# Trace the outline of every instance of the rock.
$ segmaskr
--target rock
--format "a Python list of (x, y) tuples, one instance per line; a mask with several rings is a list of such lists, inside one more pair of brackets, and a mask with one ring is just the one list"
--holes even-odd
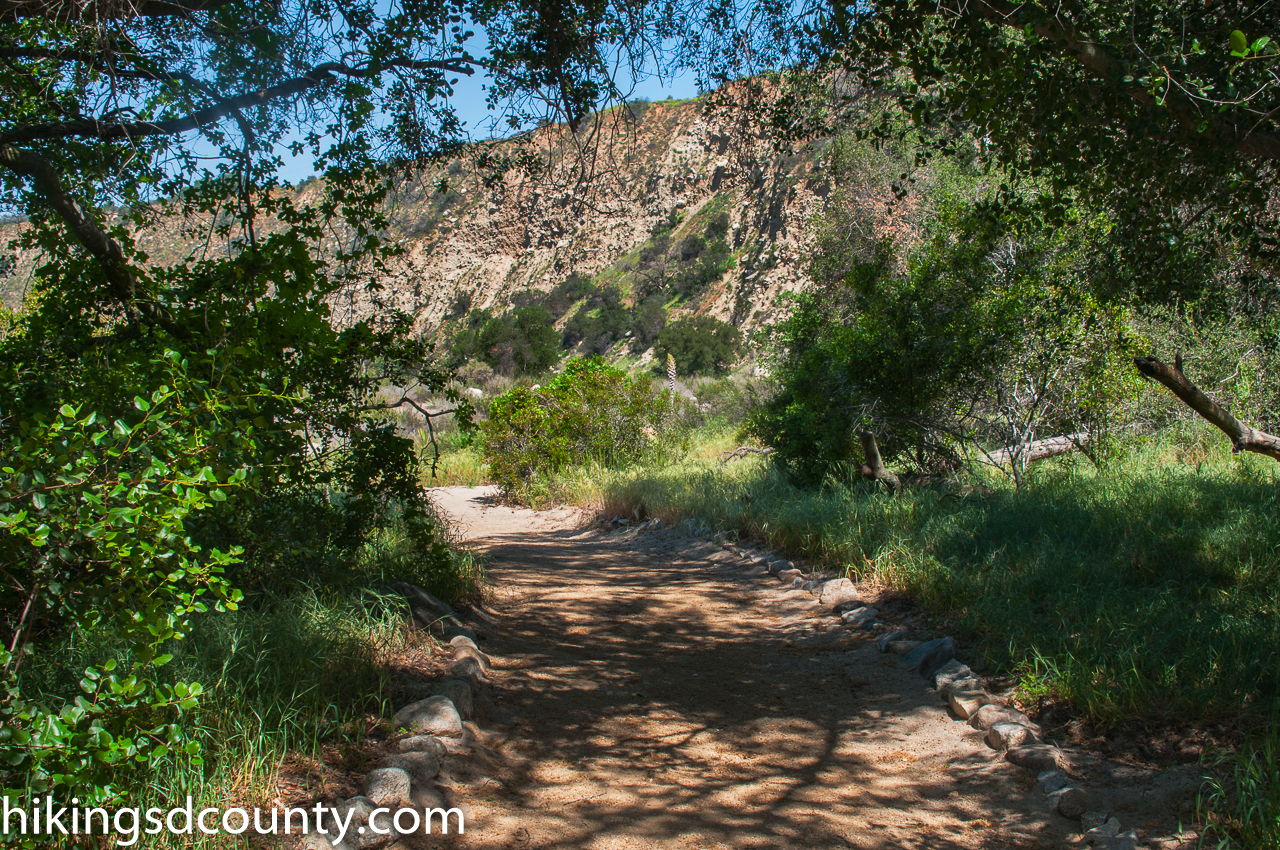
[(886, 643), (886, 650), (890, 653), (905, 656), (921, 645), (919, 641), (894, 640)]
[(888, 645), (893, 642), (898, 640), (901, 636), (905, 634), (905, 630), (899, 629), (884, 635), (877, 640), (877, 648), (879, 652), (884, 653), (888, 651)]
[(433, 696), (404, 707), (394, 715), (396, 728), (443, 737), (459, 737), (463, 730), (461, 718), (457, 709), (449, 698), (442, 696)]
[(817, 594), (819, 603), (825, 607), (835, 607), (843, 603), (852, 601), (859, 603), (859, 608), (863, 603), (858, 598), (858, 594), (851, 580), (847, 578), (840, 578), (827, 581), (822, 584), (820, 592)]
[(1018, 723), (1006, 722), (998, 722), (991, 726), (987, 733), (987, 743), (996, 749), (1001, 750), (1037, 743), (1037, 738), (1032, 730)]
[(430, 782), (441, 771), (441, 761), (436, 755), (426, 752), (409, 752), (385, 757), (376, 765), (376, 769), (397, 769), (406, 773), (413, 785)]
[(876, 620), (869, 623), (864, 624), (862, 628), (871, 632), (877, 634), (892, 630), (893, 627), (890, 624), (883, 621)]
[(364, 796), (380, 806), (394, 808), (400, 804), (410, 802), (411, 781), (408, 772), (402, 768), (389, 767), (372, 770), (364, 779)]
[(986, 692), (980, 681), (973, 676), (952, 682), (946, 689), (946, 697), (948, 704), (954, 713), (961, 719), (967, 719), (977, 712), (980, 707), (990, 702), (990, 697)]
[(1082, 828), (1086, 834), (1095, 829), (1102, 826), (1107, 822), (1109, 813), (1102, 811), (1093, 811), (1083, 813), (1081, 817), (1081, 822)]
[(346, 847), (355, 850), (372, 850), (388, 844), (398, 837), (392, 826), (389, 813), (381, 813), (377, 825), (378, 829), (388, 834), (379, 834), (369, 827), (369, 818), (377, 807), (371, 800), (365, 797), (354, 797), (337, 805), (325, 820), (331, 842), (336, 836), (333, 820), (335, 816), (347, 824), (347, 831), (340, 844), (336, 842), (332, 845), (336, 848)]
[(449, 808), (449, 804), (441, 791), (433, 785), (422, 784), (414, 787), (411, 793), (411, 804), (421, 811), (436, 808)]
[(1013, 764), (1038, 773), (1043, 771), (1056, 770), (1062, 766), (1063, 758), (1062, 751), (1055, 746), (1039, 744), (1019, 747), (1008, 750), (1005, 754), (1005, 759)]
[(463, 625), (457, 618), (452, 607), (444, 603), (425, 590), (404, 582), (395, 582), (387, 585), (387, 589), (396, 593), (403, 597), (408, 605), (414, 621), (421, 626), (428, 628), (442, 628), (447, 625), (459, 626)]
[(955, 649), (954, 640), (950, 637), (943, 637), (923, 643), (904, 656), (902, 663), (906, 666), (917, 668), (921, 674), (927, 677), (931, 676), (948, 661), (955, 657)]
[(867, 607), (863, 607), (842, 614), (842, 621), (846, 626), (853, 627), (859, 627), (874, 620), (878, 612), (875, 608)]
[(469, 387), (464, 389), (463, 393), (466, 397), (477, 400), (484, 398), (484, 393), (482, 389), (474, 387)]
[(981, 731), (987, 731), (995, 724), (1001, 722), (1018, 723), (1038, 733), (1039, 729), (1024, 713), (1015, 708), (992, 703), (979, 707), (969, 720), (970, 726)]
[(778, 560), (767, 563), (766, 569), (769, 575), (777, 575), (784, 570), (794, 569), (793, 565), (790, 561), (784, 560)]
[(1121, 826), (1120, 820), (1112, 816), (1103, 823), (1093, 827), (1084, 833), (1086, 842), (1090, 842), (1091, 839), (1095, 841), (1100, 841), (1105, 844), (1110, 844), (1109, 839), (1118, 837)]
[(870, 607), (868, 603), (855, 597), (850, 599), (845, 600), (832, 606), (833, 613), (839, 615), (854, 610), (865, 607)]
[(459, 714), (464, 720), (471, 719), (474, 714), (474, 705), (472, 688), (468, 682), (462, 679), (455, 678), (439, 683), (433, 690), (433, 694), (446, 697), (452, 702), (457, 709)]
[(402, 739), (397, 746), (400, 753), (412, 753), (421, 752), (430, 754), (441, 759), (447, 752), (446, 744), (439, 738), (429, 735), (416, 735)]
[(790, 583), (791, 587), (798, 589), (803, 589), (808, 582), (803, 576), (795, 576)]
[(801, 589), (815, 595), (820, 592), (823, 582), (816, 580), (807, 580), (800, 585)]
[(952, 683), (972, 676), (972, 672), (968, 666), (963, 664), (957, 659), (952, 659), (937, 670), (934, 675), (935, 688), (940, 694), (944, 694), (948, 686)]
[(474, 688), (489, 681), (485, 668), (475, 657), (462, 657), (454, 660), (449, 666), (449, 672), (453, 675), (464, 679), (470, 683)]
[(482, 672), (487, 674), (491, 669), (488, 657), (478, 649), (468, 645), (456, 646), (454, 650), (455, 661), (470, 658), (476, 661)]
[(449, 638), (448, 643), (455, 648), (468, 647), (480, 652), (478, 645), (474, 639), (465, 635), (457, 634)]
[(1097, 799), (1089, 792), (1077, 786), (1068, 785), (1049, 795), (1058, 813), (1072, 820), (1080, 820), (1083, 814), (1088, 811), (1095, 811), (1102, 808)]
[(1054, 792), (1070, 784), (1070, 780), (1066, 774), (1060, 770), (1043, 771), (1037, 778), (1039, 790), (1046, 795)]
[(802, 575), (801, 570), (794, 568), (778, 571), (777, 576), (782, 583), (790, 583), (793, 579)]

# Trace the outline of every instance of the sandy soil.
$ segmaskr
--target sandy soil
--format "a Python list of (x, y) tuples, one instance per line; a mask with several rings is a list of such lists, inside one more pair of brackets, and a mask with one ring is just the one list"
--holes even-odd
[(487, 553), (496, 590), (481, 645), (494, 661), (494, 688), (477, 718), (484, 747), (444, 778), (451, 796), (467, 815), (466, 837), (427, 839), (425, 847), (622, 849), (627, 848), (1061, 848), (1076, 825), (1051, 813), (1029, 774), (998, 758), (971, 727), (950, 717), (929, 683), (818, 612), (811, 597), (731, 561), (708, 561), (720, 548), (669, 533), (619, 539), (589, 527), (591, 518), (571, 510), (535, 512), (496, 505), (489, 488), (445, 488), (435, 495), (475, 547)]

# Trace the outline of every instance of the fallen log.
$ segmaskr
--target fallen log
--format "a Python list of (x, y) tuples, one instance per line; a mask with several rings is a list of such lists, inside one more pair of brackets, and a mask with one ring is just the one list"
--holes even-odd
[(1200, 416), (1223, 432), (1232, 441), (1233, 453), (1250, 452), (1265, 455), (1280, 462), (1280, 438), (1253, 428), (1241, 422), (1200, 390), (1187, 379), (1181, 369), (1180, 356), (1175, 367), (1171, 367), (1154, 357), (1138, 357), (1133, 360), (1135, 366), (1141, 374), (1165, 386)]
[(742, 446), (734, 450), (727, 450), (721, 453), (719, 464), (722, 468), (730, 461), (742, 458), (750, 454), (764, 456), (768, 456), (774, 452), (774, 448), (770, 447), (759, 448), (748, 446)]
[(1011, 462), (1016, 454), (1027, 463), (1033, 462), (1077, 450), (1083, 442), (1087, 442), (1091, 435), (1087, 430), (1070, 434), (1057, 436), (1034, 441), (1019, 449), (1013, 447), (1001, 449), (991, 452), (987, 456), (991, 464), (999, 466)]

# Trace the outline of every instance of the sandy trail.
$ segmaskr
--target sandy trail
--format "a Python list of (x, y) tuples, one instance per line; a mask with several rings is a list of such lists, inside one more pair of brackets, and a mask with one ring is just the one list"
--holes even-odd
[(492, 707), (479, 718), (489, 755), (459, 765), (448, 778), (453, 797), (468, 816), (466, 837), (433, 839), (441, 846), (488, 848), (949, 848), (1061, 847), (1073, 824), (1049, 812), (1030, 775), (994, 756), (978, 731), (950, 718), (929, 683), (827, 618), (821, 620), (808, 593), (782, 588), (759, 569), (707, 560), (719, 547), (667, 533), (620, 540), (586, 528), (589, 518), (570, 510), (535, 512), (494, 505), (490, 488), (447, 488), (435, 491), (439, 504), (460, 523), (467, 538), (490, 557), (496, 622), (481, 644), (495, 666)]

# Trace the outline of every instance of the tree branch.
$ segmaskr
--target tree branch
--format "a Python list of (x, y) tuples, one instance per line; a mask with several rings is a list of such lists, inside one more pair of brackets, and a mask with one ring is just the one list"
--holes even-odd
[(1160, 383), (1168, 388), (1199, 415), (1227, 435), (1233, 445), (1233, 453), (1248, 452), (1263, 454), (1280, 462), (1280, 438), (1252, 428), (1239, 421), (1190, 382), (1180, 370), (1173, 368), (1153, 357), (1139, 357), (1134, 359), (1134, 365), (1143, 375)]
[(157, 304), (137, 297), (135, 277), (126, 260), (121, 246), (104, 231), (92, 217), (86, 214), (65, 189), (56, 168), (46, 159), (37, 154), (7, 145), (0, 145), (0, 165), (17, 175), (30, 180), (35, 190), (65, 223), (72, 235), (88, 253), (97, 260), (117, 301), (121, 304), (132, 322), (144, 317), (178, 337), (187, 336), (174, 323), (167, 311)]
[(37, 18), (60, 23), (88, 22), (95, 23), (144, 17), (183, 16), (227, 5), (232, 0), (113, 0), (88, 0), (81, 2), (74, 0), (0, 0), (0, 23), (9, 24), (28, 19)]
[(866, 477), (883, 482), (888, 486), (891, 492), (897, 492), (901, 485), (897, 476), (884, 465), (876, 440), (874, 433), (865, 430), (858, 433), (866, 462), (861, 468), (861, 474)]
[[(1021, 30), (1029, 23), (1036, 34), (1065, 48), (1079, 64), (1095, 77), (1114, 82), (1123, 77), (1125, 70), (1122, 62), (1102, 47), (1087, 40), (1072, 24), (1061, 17), (1031, 3), (1012, 3), (1001, 0), (974, 0), (961, 3), (951, 10), (952, 14), (962, 17), (974, 12), (991, 22)], [(1128, 94), (1143, 105), (1164, 107), (1175, 120), (1186, 129), (1196, 131), (1202, 121), (1208, 120), (1218, 136), (1233, 146), (1241, 156), (1258, 159), (1280, 160), (1280, 137), (1273, 133), (1258, 132), (1256, 123), (1243, 133), (1238, 124), (1214, 112), (1202, 113), (1185, 94), (1174, 91), (1161, 103), (1149, 91), (1135, 83), (1123, 87)]]
[(234, 96), (185, 116), (162, 120), (115, 123), (92, 119), (18, 127), (0, 134), (0, 145), (24, 144), (35, 141), (75, 137), (91, 137), (105, 141), (177, 134), (192, 131), (226, 117), (238, 110), (244, 110), (263, 105), (273, 100), (294, 95), (332, 80), (338, 75), (356, 78), (369, 78), (395, 68), (414, 70), (437, 70), (472, 75), (477, 61), (466, 57), (456, 57), (448, 60), (393, 60), (380, 65), (358, 68), (335, 62), (324, 63), (299, 76), (267, 88)]

